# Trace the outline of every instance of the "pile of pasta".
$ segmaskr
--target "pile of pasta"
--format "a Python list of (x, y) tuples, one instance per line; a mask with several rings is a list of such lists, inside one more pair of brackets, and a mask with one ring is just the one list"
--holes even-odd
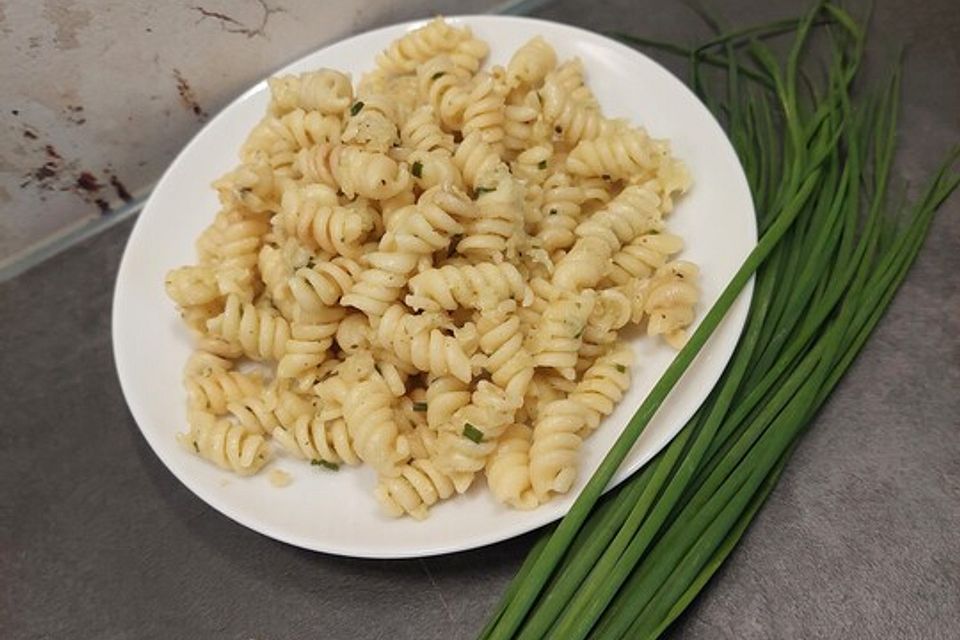
[(203, 457), (237, 474), (255, 474), (279, 451), (330, 469), (365, 463), (379, 475), (375, 497), (388, 515), (424, 518), (430, 505), (464, 492), (482, 476), (497, 501), (527, 510), (569, 490), (575, 481), (581, 443), (615, 407), (630, 384), (631, 349), (619, 334), (633, 324), (675, 346), (682, 343), (698, 298), (697, 266), (674, 259), (683, 241), (665, 230), (664, 218), (691, 182), (684, 165), (670, 154), (669, 144), (624, 121), (605, 118), (576, 58), (559, 64), (554, 49), (539, 36), (519, 48), (505, 66), (481, 69), (489, 47), (465, 28), (436, 19), (390, 44), (355, 89), (348, 75), (329, 69), (272, 78), (268, 112), (243, 143), (239, 166), (214, 183), (222, 208), (197, 241), (198, 263), (170, 271), (165, 286), (196, 339), (196, 350), (185, 367), (189, 430), (180, 441)]

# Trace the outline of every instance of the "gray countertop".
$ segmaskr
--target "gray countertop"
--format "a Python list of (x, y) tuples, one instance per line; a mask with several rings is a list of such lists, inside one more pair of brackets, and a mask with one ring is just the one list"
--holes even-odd
[[(534, 539), (533, 534), (476, 551), (419, 561), (360, 561), (307, 552), (272, 541), (229, 521), (188, 492), (153, 456), (127, 411), (113, 368), (109, 323), (113, 279), (131, 223), (124, 223), (0, 286), (0, 635), (6, 638), (469, 638), (475, 634)], [(914, 270), (865, 350), (806, 435), (775, 491), (731, 559), (668, 635), (678, 638), (957, 638), (960, 629), (960, 196), (942, 210)], [(914, 184), (960, 136), (960, 13), (952, 0), (914, 4), (878, 2), (872, 35), (874, 44), (908, 43), (899, 175)], [(692, 15), (681, 6), (623, 1), (582, 4), (567, 0), (538, 11), (541, 16), (597, 29), (618, 27), (669, 38), (701, 33)], [(747, 22), (798, 12), (793, 3), (779, 2), (772, 8), (755, 1), (726, 3), (730, 21)]]

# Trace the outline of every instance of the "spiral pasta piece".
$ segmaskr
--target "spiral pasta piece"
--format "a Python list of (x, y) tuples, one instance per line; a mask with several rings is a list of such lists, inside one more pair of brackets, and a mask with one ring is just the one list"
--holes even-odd
[(583, 334), (594, 305), (595, 299), (593, 292), (589, 290), (580, 294), (565, 293), (547, 305), (534, 332), (530, 339), (530, 349), (536, 366), (553, 368), (566, 379), (573, 379)]
[(417, 459), (400, 467), (397, 477), (382, 477), (375, 490), (375, 496), (385, 514), (394, 517), (409, 515), (418, 520), (427, 518), (429, 508), (441, 500), (448, 499), (456, 493), (456, 485), (449, 475), (439, 470), (431, 459)]
[(351, 105), (353, 97), (353, 89), (349, 76), (331, 69), (319, 69), (321, 70), (295, 75), (276, 76), (267, 80), (271, 93), (270, 112), (276, 116), (282, 116), (298, 108), (307, 111), (316, 111), (322, 114), (339, 115)]
[(325, 421), (316, 416), (302, 416), (293, 423), (289, 430), (279, 426), (274, 428), (272, 435), (288, 452), (300, 458), (312, 461), (322, 461), (332, 465), (347, 464), (352, 466), (360, 464), (360, 460), (353, 448), (352, 442), (344, 420), (340, 419)]
[(595, 286), (608, 271), (608, 263), (614, 252), (641, 234), (662, 228), (661, 213), (658, 208), (659, 198), (647, 185), (635, 185), (626, 188), (604, 208), (580, 224), (575, 230), (578, 239), (571, 251), (557, 264), (552, 283), (562, 288), (572, 290)]
[(384, 153), (399, 143), (399, 138), (397, 111), (395, 104), (388, 95), (367, 91), (360, 94), (352, 105), (340, 141), (344, 143), (358, 146), (368, 151)]
[(254, 159), (258, 153), (265, 153), (269, 157), (271, 166), (278, 168), (292, 163), (292, 155), (298, 151), (315, 145), (340, 141), (342, 122), (338, 115), (325, 115), (318, 111), (306, 111), (296, 108), (280, 117), (267, 116), (254, 128), (241, 149), (240, 156), (243, 160)]
[(529, 452), (530, 464), (530, 478), (532, 489), (540, 502), (548, 501), (552, 493), (562, 494), (568, 492), (575, 480), (577, 473), (578, 456), (582, 443), (582, 439), (579, 434), (586, 423), (586, 410), (582, 404), (571, 399), (563, 398), (549, 403), (540, 411), (533, 429), (532, 440)]
[(241, 349), (244, 355), (255, 360), (278, 360), (284, 355), (290, 335), (290, 324), (272, 309), (257, 307), (250, 303), (242, 303), (238, 296), (232, 294), (227, 296), (223, 313), (207, 322), (207, 328), (210, 333)]
[(415, 151), (409, 154), (407, 159), (410, 165), (415, 184), (422, 191), (427, 191), (435, 187), (452, 187), (463, 190), (464, 186), (463, 178), (450, 153), (441, 149), (429, 152), (425, 151)]
[(400, 132), (400, 137), (403, 145), (411, 149), (428, 152), (439, 150), (444, 150), (451, 154), (455, 149), (453, 136), (444, 132), (441, 128), (433, 107), (425, 105), (418, 108), (403, 122)]
[(504, 136), (503, 143), (505, 148), (514, 151), (521, 151), (526, 149), (538, 140), (546, 138), (545, 124), (540, 120), (541, 106), (537, 93), (532, 91), (517, 98), (508, 97), (504, 110)]
[(432, 379), (426, 391), (425, 402), (427, 406), (426, 413), (427, 423), (430, 428), (436, 430), (443, 426), (450, 424), (455, 413), (470, 402), (471, 395), (468, 384), (451, 375), (437, 377)]
[(416, 268), (418, 260), (417, 254), (382, 251), (378, 251), (365, 257), (370, 267), (359, 275), (349, 293), (342, 296), (341, 305), (358, 309), (372, 317), (380, 317), (400, 296), (409, 279), (410, 273)]
[(330, 172), (337, 184), (347, 197), (361, 196), (367, 198), (382, 200), (392, 197), (412, 187), (411, 177), (407, 165), (398, 163), (384, 153), (368, 152), (352, 146), (337, 146), (330, 152), (329, 159)]
[(168, 295), (175, 303), (182, 307), (187, 307), (207, 304), (215, 301), (221, 296), (217, 282), (215, 270), (211, 267), (200, 265), (196, 266), (186, 266), (171, 270), (167, 274), (165, 278), (165, 288)]
[(633, 309), (630, 299), (620, 290), (611, 288), (602, 290), (597, 294), (595, 304), (585, 327), (578, 356), (577, 370), (582, 371), (593, 365), (597, 359), (608, 351), (617, 342), (618, 332), (632, 319)]
[(292, 336), (285, 346), (284, 354), (277, 363), (277, 379), (296, 378), (317, 367), (326, 360), (329, 354), (328, 350), (332, 345), (339, 319), (344, 313), (343, 309), (337, 308), (331, 313), (326, 322), (320, 321), (308, 324), (302, 323), (296, 323), (292, 325)]
[(417, 325), (418, 318), (408, 314), (403, 305), (395, 304), (389, 308), (379, 320), (377, 331), (377, 337), (380, 344), (389, 349), (402, 361), (410, 364), (420, 371), (427, 372), (435, 376), (451, 375), (468, 384), (472, 378), (472, 369), (469, 356), (465, 353), (463, 347), (454, 336), (446, 335), (439, 329), (426, 324)]
[(228, 403), (240, 400), (246, 397), (258, 396), (262, 391), (262, 381), (258, 375), (226, 370), (216, 366), (199, 375), (185, 376), (184, 383), (188, 393), (188, 407), (193, 410), (204, 411), (219, 415), (226, 413)]
[(520, 47), (512, 56), (507, 66), (507, 78), (511, 87), (522, 85), (534, 88), (539, 87), (549, 72), (556, 68), (557, 58), (554, 49), (540, 36), (536, 36)]
[(363, 270), (360, 264), (353, 260), (344, 256), (339, 256), (329, 261), (320, 262), (308, 267), (300, 268), (288, 281), (288, 287), (300, 313), (306, 318), (316, 317), (329, 312), (351, 288)]
[(385, 50), (376, 56), (377, 69), (386, 75), (400, 75), (414, 72), (420, 64), (443, 53), (452, 51), (459, 43), (470, 38), (471, 34), (468, 28), (459, 29), (447, 23), (443, 19), (438, 17), (421, 27), (408, 33), (396, 40)]
[(504, 390), (507, 397), (520, 404), (534, 373), (534, 364), (533, 359), (524, 344), (524, 337), (519, 316), (513, 315), (498, 310), (482, 313), (477, 324), (480, 350), (487, 356), (483, 368), (490, 373), (492, 382)]
[(567, 157), (567, 168), (571, 173), (587, 177), (608, 177), (615, 180), (619, 180), (638, 176), (651, 178), (655, 176), (658, 167), (669, 154), (669, 150), (664, 142), (652, 140), (643, 129), (618, 126), (602, 132), (597, 137), (581, 139)]
[(347, 392), (343, 405), (343, 415), (356, 452), (359, 458), (376, 469), (382, 476), (395, 477), (400, 476), (400, 467), (410, 456), (409, 444), (405, 436), (401, 435), (393, 414), (391, 394), (384, 380), (374, 377), (361, 382), (351, 387)]
[(477, 131), (485, 143), (495, 145), (502, 143), (504, 136), (504, 117), (505, 91), (498, 85), (490, 74), (482, 72), (474, 77), (472, 86), (467, 99), (467, 104), (464, 111), (462, 131), (464, 138)]
[(463, 125), (464, 113), (468, 105), (470, 92), (469, 83), (470, 74), (461, 69), (447, 56), (437, 56), (417, 68), (417, 74), (420, 97), (430, 105), (446, 131), (459, 131)]
[(504, 257), (509, 259), (515, 256), (519, 245), (524, 239), (524, 223), (523, 192), (521, 186), (511, 177), (506, 175), (497, 178), (492, 187), (484, 187), (477, 199), (477, 215), (465, 224), (465, 236), (457, 245), (457, 252), (484, 261), (497, 261)]
[(493, 452), (501, 435), (513, 420), (513, 415), (520, 404), (507, 397), (504, 391), (488, 381), (480, 381), (472, 394), (470, 403), (455, 413), (450, 424), (441, 429), (438, 442), (438, 452), (437, 463), (439, 468), (449, 473), (476, 473), (484, 468), (486, 458)]
[(375, 225), (375, 212), (361, 200), (346, 206), (340, 206), (335, 192), (327, 186), (316, 184), (286, 189), (281, 200), (281, 224), (287, 234), (295, 237), (306, 246), (318, 248), (330, 254), (356, 257), (361, 253), (363, 244)]
[(479, 131), (475, 131), (463, 139), (454, 155), (454, 162), (459, 169), (467, 186), (472, 189), (477, 189), (477, 187), (490, 188), (489, 186), (481, 183), (485, 179), (505, 173), (505, 168), (499, 155), (492, 147), (483, 140), (483, 135)]
[(664, 265), (669, 257), (683, 250), (683, 240), (675, 234), (657, 232), (644, 234), (638, 236), (613, 256), (606, 278), (614, 285), (625, 285), (634, 280), (642, 279), (650, 277), (654, 271)]
[(612, 132), (614, 127), (603, 117), (598, 108), (589, 102), (580, 102), (573, 97), (573, 93), (565, 87), (562, 78), (550, 73), (539, 92), (543, 105), (543, 117), (553, 128), (555, 133), (563, 139), (567, 144), (574, 145), (584, 140), (591, 140)]
[(489, 47), (487, 43), (472, 36), (460, 41), (450, 52), (449, 56), (453, 63), (459, 68), (470, 74), (476, 74), (480, 67), (483, 60), (489, 53)]
[(192, 447), (200, 456), (224, 469), (232, 471), (240, 475), (253, 475), (268, 461), (269, 451), (265, 440), (262, 435), (250, 432), (240, 425), (232, 424), (228, 419), (218, 418), (207, 412), (195, 411), (190, 414), (190, 431), (180, 438), (188, 447)]
[(553, 174), (543, 182), (543, 199), (541, 207), (542, 217), (536, 236), (545, 250), (551, 253), (559, 249), (567, 249), (572, 246), (576, 238), (574, 231), (580, 222), (581, 206), (586, 198), (583, 189), (573, 183), (567, 173), (559, 172)]
[(529, 293), (522, 275), (514, 265), (507, 261), (498, 264), (488, 263), (458, 266), (448, 265), (438, 268), (428, 269), (410, 278), (408, 285), (411, 295), (407, 296), (406, 303), (414, 309), (443, 310), (453, 311), (460, 307), (475, 309), (494, 308), (505, 300), (525, 301)]
[(699, 269), (692, 263), (685, 261), (673, 261), (659, 268), (647, 284), (644, 301), (644, 310), (647, 315), (647, 335), (662, 335), (667, 342), (676, 348), (680, 348), (686, 341), (685, 328), (694, 321), (694, 308), (699, 298), (699, 290), (697, 283)]
[(532, 488), (530, 472), (530, 451), (532, 440), (532, 429), (524, 424), (513, 423), (503, 432), (496, 448), (487, 460), (485, 467), (485, 474), (489, 488), (498, 501), (522, 510), (529, 510), (539, 505), (539, 500)]
[(450, 185), (435, 187), (423, 193), (414, 207), (410, 207), (407, 214), (398, 216), (400, 218), (394, 227), (393, 232), (397, 252), (427, 254), (447, 248), (452, 237), (464, 231), (462, 223), (476, 216), (474, 203), (461, 191)]
[(584, 407), (585, 428), (588, 432), (597, 428), (601, 419), (611, 413), (630, 385), (629, 369), (633, 360), (633, 354), (629, 345), (619, 345), (597, 359), (595, 363), (584, 373), (583, 377), (568, 398)]

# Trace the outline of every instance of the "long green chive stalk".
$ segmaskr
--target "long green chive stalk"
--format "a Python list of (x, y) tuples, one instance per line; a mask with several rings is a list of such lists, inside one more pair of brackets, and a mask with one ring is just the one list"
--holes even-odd
[[(737, 543), (777, 481), (800, 436), (862, 348), (918, 254), (934, 213), (960, 184), (960, 175), (950, 167), (960, 159), (960, 149), (953, 149), (914, 204), (891, 204), (889, 194), (897, 127), (900, 78), (899, 61), (880, 87), (855, 87), (866, 35), (858, 22), (839, 5), (820, 2), (802, 18), (729, 31), (693, 48), (620, 34), (620, 40), (685, 56), (691, 63), (691, 85), (726, 128), (744, 166), (757, 208), (761, 239), (621, 434), (566, 516), (535, 545), (481, 635), (484, 639), (589, 638), (656, 638), (695, 598)], [(756, 285), (744, 333), (718, 384), (688, 424), (641, 472), (604, 497), (603, 492), (642, 431), (748, 282), (755, 275)], [(765, 41), (792, 32), (793, 42), (782, 62)], [(825, 34), (828, 53), (825, 60), (812, 54), (814, 31)]]

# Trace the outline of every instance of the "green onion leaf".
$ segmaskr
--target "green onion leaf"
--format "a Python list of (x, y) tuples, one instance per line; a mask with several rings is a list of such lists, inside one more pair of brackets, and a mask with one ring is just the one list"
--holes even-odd
[(351, 106), (350, 113), (351, 116), (356, 116), (363, 108), (365, 104), (361, 101), (357, 101)]
[(427, 411), (428, 407), (427, 402), (414, 402), (413, 405), (413, 410), (419, 412), (423, 412)]
[(466, 422), (463, 429), (463, 436), (475, 443), (483, 442), (484, 436), (483, 432), (470, 423)]
[(411, 171), (413, 175), (417, 178), (422, 178), (422, 174), (423, 166), (422, 162), (418, 161), (415, 161), (412, 166)]
[(331, 471), (339, 471), (339, 464), (329, 462), (325, 460), (319, 459), (312, 459), (309, 463), (313, 466), (319, 466)]

